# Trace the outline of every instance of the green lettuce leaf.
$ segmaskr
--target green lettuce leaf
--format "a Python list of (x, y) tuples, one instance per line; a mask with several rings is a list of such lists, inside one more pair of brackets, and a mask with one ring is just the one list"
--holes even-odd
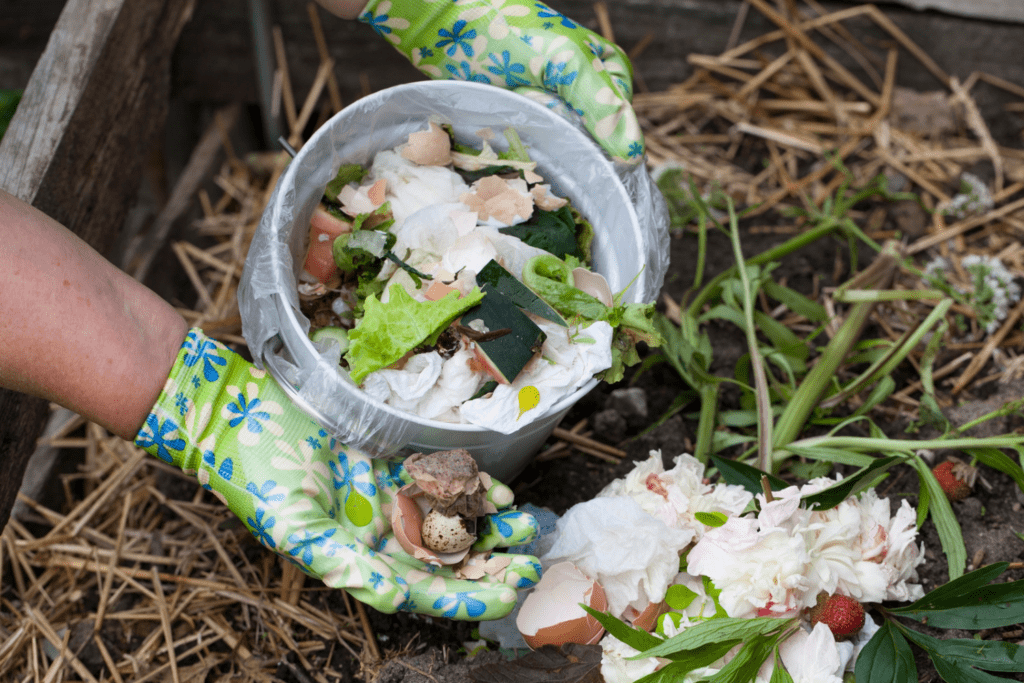
[(348, 333), (350, 345), (345, 357), (349, 365), (351, 378), (358, 384), (370, 373), (388, 366), (402, 358), (408, 352), (424, 343), (434, 344), (439, 334), (464, 312), (478, 303), (485, 295), (477, 288), (460, 299), (457, 292), (451, 292), (441, 300), (421, 302), (416, 300), (399, 284), (389, 287), (390, 297), (388, 303), (381, 303), (376, 296), (369, 296), (364, 303), (364, 315), (359, 325)]
[(612, 366), (598, 376), (608, 383), (619, 382), (624, 376), (625, 368), (641, 362), (636, 345), (641, 341), (652, 347), (661, 346), (665, 341), (655, 325), (656, 304), (620, 304), (607, 306), (594, 297), (577, 289), (573, 284), (572, 270), (579, 264), (571, 255), (564, 261), (553, 255), (539, 255), (530, 259), (523, 270), (523, 282), (533, 291), (567, 319), (608, 322), (614, 330), (612, 345)]

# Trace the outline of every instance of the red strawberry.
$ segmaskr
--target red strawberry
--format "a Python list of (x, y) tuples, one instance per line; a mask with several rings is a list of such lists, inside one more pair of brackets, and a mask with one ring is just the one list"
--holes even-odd
[(828, 626), (836, 640), (842, 640), (850, 638), (857, 634), (865, 624), (865, 613), (862, 605), (851, 597), (839, 594), (829, 595), (823, 591), (818, 597), (816, 605), (810, 609), (809, 615), (812, 626), (820, 622)]
[(971, 495), (974, 481), (976, 477), (976, 468), (969, 465), (955, 458), (951, 458), (933, 468), (932, 472), (950, 501), (959, 501)]

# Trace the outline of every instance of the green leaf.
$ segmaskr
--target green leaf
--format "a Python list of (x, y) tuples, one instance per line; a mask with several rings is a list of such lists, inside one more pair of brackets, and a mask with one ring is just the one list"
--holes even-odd
[(695, 651), (690, 651), (673, 655), (669, 664), (655, 672), (639, 679), (633, 683), (654, 683), (655, 681), (667, 683), (677, 683), (685, 677), (691, 671), (714, 664), (741, 642), (737, 640), (731, 640), (712, 644)]
[(631, 626), (607, 612), (600, 612), (586, 605), (579, 605), (589, 614), (599, 621), (606, 631), (617, 639), (642, 653), (657, 647), (662, 644), (664, 640), (646, 631)]
[(946, 609), (951, 606), (957, 606), (962, 595), (973, 593), (987, 586), (1007, 570), (1009, 565), (1005, 562), (999, 562), (979, 568), (941, 586), (933, 590), (917, 601), (909, 605), (889, 611), (898, 614), (905, 611)]
[(726, 483), (740, 485), (749, 491), (756, 494), (763, 492), (761, 481), (763, 476), (767, 476), (773, 490), (781, 490), (788, 487), (788, 483), (776, 476), (764, 472), (755, 467), (741, 462), (712, 455), (710, 458)]
[(935, 665), (936, 671), (942, 679), (948, 683), (1005, 683), (1007, 679), (994, 676), (983, 671), (952, 661), (941, 659), (932, 659)]
[(874, 407), (886, 400), (896, 390), (896, 384), (891, 375), (885, 375), (875, 386), (865, 400), (863, 404), (854, 411), (853, 415), (864, 415), (871, 411)]
[(836, 506), (851, 496), (855, 495), (865, 488), (880, 474), (897, 464), (903, 462), (903, 458), (894, 456), (882, 459), (875, 459), (873, 463), (850, 476), (823, 490), (802, 498), (802, 503), (809, 509), (827, 510)]
[(697, 597), (697, 593), (684, 585), (678, 584), (674, 584), (669, 586), (666, 592), (665, 601), (668, 606), (674, 610), (685, 610), (693, 601)]
[(707, 680), (711, 683), (748, 683), (754, 680), (760, 668), (775, 649), (782, 632), (769, 635), (758, 635), (744, 641), (743, 646), (737, 654), (721, 669)]
[(969, 573), (933, 591), (911, 605), (892, 610), (893, 614), (909, 618), (936, 628), (952, 628), (970, 630), (980, 630), (1015, 625), (1024, 623), (1024, 580), (1006, 583), (990, 583), (1009, 566), (1005, 562), (991, 565)]
[(867, 467), (876, 461), (876, 457), (839, 448), (819, 447), (796, 447), (792, 445), (779, 449), (816, 460), (861, 467)]
[(989, 467), (1009, 475), (1017, 484), (1020, 489), (1024, 492), (1024, 470), (1018, 465), (1007, 455), (995, 448), (978, 448), (974, 449), (965, 449), (965, 452)]
[(704, 647), (727, 640), (736, 640), (747, 641), (759, 636), (779, 632), (793, 624), (795, 620), (769, 617), (737, 618), (724, 617), (711, 619), (697, 624), (671, 638), (643, 651), (644, 656), (667, 656), (677, 653)]
[(908, 629), (903, 629), (906, 636), (917, 645), (926, 651), (932, 660), (941, 659), (962, 666), (973, 667), (990, 671), (1015, 672), (1024, 672), (1024, 647), (1011, 642), (968, 639), (940, 639)]
[(910, 683), (918, 680), (917, 672), (912, 649), (904, 637), (888, 619), (863, 648), (857, 658), (855, 669), (855, 677), (858, 683)]
[(360, 182), (366, 175), (369, 171), (358, 164), (342, 164), (339, 168), (338, 172), (333, 180), (328, 183), (325, 189), (325, 195), (331, 202), (338, 202), (338, 195), (346, 185), (352, 182)]
[(555, 211), (536, 210), (531, 218), (523, 223), (499, 229), (499, 232), (516, 237), (530, 245), (548, 252), (560, 258), (571, 256), (582, 259), (583, 255), (579, 249), (576, 237), (576, 225), (570, 207), (567, 205)]
[(824, 323), (829, 319), (824, 307), (792, 289), (770, 280), (763, 284), (762, 288), (769, 297), (785, 305), (793, 312), (806, 318), (814, 323)]
[(728, 516), (720, 512), (699, 512), (694, 513), (695, 518), (704, 525), (717, 528), (723, 526), (728, 520)]
[(907, 460), (917, 471), (922, 488), (928, 490), (930, 516), (939, 535), (942, 548), (946, 555), (950, 580), (954, 580), (962, 576), (966, 565), (967, 555), (960, 527), (952, 510), (949, 500), (929, 467), (918, 456)]
[(457, 292), (450, 292), (441, 300), (421, 302), (416, 300), (399, 283), (389, 287), (390, 297), (387, 304), (382, 304), (375, 296), (366, 299), (363, 319), (348, 335), (350, 346), (345, 357), (349, 364), (351, 379), (358, 384), (370, 373), (388, 366), (402, 358), (406, 353), (425, 342), (434, 343), (438, 334), (450, 325), (452, 321), (483, 298), (483, 293), (477, 288), (460, 299)]
[(775, 663), (769, 683), (794, 683), (793, 679), (782, 663), (781, 657), (777, 647), (775, 653)]

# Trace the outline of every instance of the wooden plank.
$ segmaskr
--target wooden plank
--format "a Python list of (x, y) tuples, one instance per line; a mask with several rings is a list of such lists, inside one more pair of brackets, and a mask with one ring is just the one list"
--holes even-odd
[[(170, 90), (170, 62), (178, 37), (191, 15), (195, 0), (68, 0), (32, 75), (19, 108), (0, 145), (0, 186), (64, 224), (103, 254), (116, 239), (138, 188), (145, 154), (154, 135), (163, 128)], [(6, 469), (0, 483), (0, 528), (7, 523), (6, 514), (49, 413), (47, 402), (0, 389), (0, 461)]]
[[(617, 40), (628, 52), (642, 44), (646, 46), (633, 62), (641, 81), (653, 92), (685, 80), (694, 68), (685, 62), (689, 54), (719, 54), (729, 41), (742, 2), (738, 0), (617, 0), (604, 3)], [(194, 101), (258, 103), (260, 99), (254, 59), (252, 19), (249, 12), (249, 0), (220, 0), (197, 4), (195, 20), (183, 31), (178, 48), (172, 85), (175, 95)], [(1024, 23), (970, 20), (961, 15), (911, 10), (913, 3), (932, 0), (893, 0), (883, 5), (885, 14), (944, 69), (964, 81), (974, 71), (983, 71), (1016, 83), (1024, 83), (1024, 61), (1005, 57), (1016, 54), (1024, 40)], [(319, 12), (330, 55), (335, 61), (341, 99), (350, 102), (361, 94), (363, 76), (372, 90), (423, 78), (400, 54), (363, 24)], [(280, 26), (286, 43), (296, 97), (302, 100), (312, 84), (321, 59), (304, 0), (267, 0), (273, 24)], [(20, 32), (36, 36), (35, 21), (27, 10), (18, 20), (6, 23), (0, 9), (0, 87), (4, 87), (2, 59), (7, 50), (21, 49)], [(548, 4), (594, 30), (600, 27), (593, 0), (550, 0)], [(934, 78), (911, 60), (902, 60), (898, 85), (924, 90), (937, 88)], [(746, 40), (776, 28), (758, 12), (750, 11), (737, 40)], [(825, 11), (848, 9), (864, 4), (859, 0), (823, 0)], [(860, 36), (868, 23), (863, 18), (849, 22), (849, 29)], [(975, 3), (951, 0), (954, 9), (970, 12)], [(837, 61), (857, 73), (857, 64), (836, 52)], [(870, 40), (891, 40), (881, 32), (870, 30)], [(47, 7), (62, 0), (31, 0)], [(1019, 0), (1001, 0), (1013, 6), (1024, 6)], [(30, 0), (4, 0), (17, 6)]]
[(971, 0), (967, 3), (963, 0), (888, 0), (889, 3), (893, 3), (919, 10), (935, 10), (974, 19), (981, 19), (1024, 23), (1024, 5), (1018, 0)]

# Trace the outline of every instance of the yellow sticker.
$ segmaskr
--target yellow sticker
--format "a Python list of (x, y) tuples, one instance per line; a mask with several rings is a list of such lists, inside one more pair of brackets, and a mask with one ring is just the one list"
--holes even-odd
[(519, 408), (520, 411), (517, 420), (526, 412), (534, 408), (539, 404), (540, 398), (539, 390), (533, 386), (526, 386), (519, 390), (518, 396)]

